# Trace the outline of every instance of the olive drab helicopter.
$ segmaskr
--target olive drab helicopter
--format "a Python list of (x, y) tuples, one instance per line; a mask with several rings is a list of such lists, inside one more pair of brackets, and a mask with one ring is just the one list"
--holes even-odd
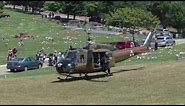
[[(83, 74), (87, 75), (89, 73), (101, 72), (105, 72), (105, 70), (102, 66), (101, 58), (106, 54), (108, 53), (111, 58), (109, 66), (111, 67), (115, 66), (115, 63), (125, 60), (139, 54), (149, 52), (149, 47), (153, 34), (154, 36), (155, 31), (154, 30), (150, 32), (149, 33), (143, 45), (139, 47), (135, 47), (124, 49), (112, 51), (110, 51), (110, 46), (105, 44), (93, 45), (91, 45), (87, 48), (79, 48), (65, 52), (60, 60), (56, 65), (56, 71), (61, 75), (67, 76), (66, 77), (65, 79), (70, 76), (72, 77), (71, 74), (80, 74), (80, 77), (82, 73)], [(61, 79), (59, 76), (58, 79)]]

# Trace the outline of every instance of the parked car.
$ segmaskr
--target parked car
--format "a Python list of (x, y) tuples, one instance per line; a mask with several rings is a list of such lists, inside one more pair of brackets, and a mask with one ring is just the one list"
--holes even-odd
[(12, 71), (22, 70), (26, 71), (30, 69), (34, 69), (37, 68), (38, 69), (42, 67), (43, 65), (43, 63), (38, 60), (37, 60), (32, 57), (18, 57), (14, 59), (7, 62), (7, 69), (11, 69), (9, 70)]
[(174, 41), (173, 37), (167, 36), (158, 36), (156, 39), (156, 41), (159, 47), (170, 46), (176, 45), (175, 44), (175, 39)]
[[(134, 46), (132, 43), (134, 42), (128, 41), (127, 43), (122, 41), (123, 42), (117, 42), (115, 46), (117, 49), (121, 49), (130, 48), (133, 46)], [(135, 42), (135, 45), (136, 47), (140, 46), (139, 42)]]

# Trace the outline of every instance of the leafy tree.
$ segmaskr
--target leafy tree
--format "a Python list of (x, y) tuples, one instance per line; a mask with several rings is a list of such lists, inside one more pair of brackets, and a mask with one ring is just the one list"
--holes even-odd
[(148, 6), (150, 3), (150, 1), (113, 1), (113, 5), (112, 3), (113, 7), (112, 5), (113, 9), (119, 8), (130, 7), (136, 7), (141, 8), (145, 10), (146, 10)]
[(74, 1), (74, 5), (75, 4), (71, 10), (71, 14), (73, 15), (73, 19), (75, 19), (75, 16), (78, 15), (83, 15), (84, 13), (84, 7), (85, 9), (84, 4), (81, 0), (81, 2), (77, 1)]
[(3, 11), (3, 4), (1, 0), (0, 2), (0, 13), (4, 12)]
[(35, 11), (35, 9), (39, 10), (40, 13), (40, 9), (43, 7), (44, 1), (29, 1), (29, 6), (33, 7), (32, 8), (32, 13), (36, 12)]
[(159, 22), (157, 21), (159, 21), (157, 17), (151, 14), (151, 13), (139, 8), (134, 8), (124, 7), (126, 8), (121, 8), (117, 9), (112, 12), (111, 11), (108, 15), (107, 13), (106, 16), (105, 20), (107, 25), (111, 25), (115, 26), (118, 25), (122, 27), (124, 26), (125, 27), (131, 27), (135, 26), (134, 27), (138, 26), (147, 27), (151, 27), (155, 25), (157, 25), (155, 24)]
[(147, 10), (145, 9), (149, 6), (147, 5), (151, 2), (145, 1), (107, 1), (109, 2), (105, 1), (95, 1), (91, 2), (89, 1), (85, 3), (85, 6), (87, 11), (87, 15), (90, 16), (98, 16), (104, 19), (105, 17), (104, 13), (105, 14), (107, 14), (112, 11), (119, 8), (130, 7), (136, 7), (141, 8)]
[(85, 9), (84, 2), (82, 1), (60, 1), (61, 6), (60, 11), (66, 14), (67, 14), (67, 18), (69, 19), (69, 14), (73, 15), (74, 16), (73, 19), (75, 19), (75, 16), (78, 15), (84, 14), (85, 11), (83, 10)]
[(170, 8), (168, 12), (168, 13), (165, 18), (170, 22), (169, 25), (175, 28), (176, 28), (178, 33), (182, 33), (182, 29), (185, 28), (185, 9), (184, 5), (185, 3), (183, 2), (173, 2), (173, 4), (171, 4)]
[(168, 26), (169, 25), (169, 21), (166, 17), (166, 16), (168, 13), (172, 4), (172, 1), (154, 1), (153, 3), (152, 1), (148, 9), (148, 10), (152, 12), (152, 14), (157, 16), (161, 22), (162, 25), (164, 26)]
[(171, 26), (177, 29), (178, 33), (181, 33), (183, 28), (185, 28), (185, 6), (184, 8), (185, 2), (183, 1), (154, 1), (156, 2), (151, 2), (150, 7), (151, 5), (151, 8), (147, 10), (150, 10), (153, 14), (157, 16), (161, 22), (161, 23), (164, 27)]
[(67, 14), (67, 19), (69, 19), (69, 15), (72, 13), (71, 10), (72, 9), (74, 5), (72, 1), (61, 1), (60, 4), (61, 2), (60, 12), (65, 13), (63, 14)]
[(61, 4), (59, 2), (55, 1), (47, 1), (45, 2), (44, 2), (43, 6), (45, 10), (54, 11), (56, 11), (60, 9), (61, 8)]
[(85, 15), (89, 16), (93, 16), (92, 15), (96, 14), (96, 13), (98, 6), (99, 2), (93, 1), (84, 1), (84, 10), (83, 10)]

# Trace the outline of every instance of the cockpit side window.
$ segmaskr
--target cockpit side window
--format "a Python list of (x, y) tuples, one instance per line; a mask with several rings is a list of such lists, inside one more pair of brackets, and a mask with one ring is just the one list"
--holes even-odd
[(66, 54), (66, 58), (68, 58), (74, 61), (76, 61), (76, 57), (77, 58), (76, 52), (69, 52)]

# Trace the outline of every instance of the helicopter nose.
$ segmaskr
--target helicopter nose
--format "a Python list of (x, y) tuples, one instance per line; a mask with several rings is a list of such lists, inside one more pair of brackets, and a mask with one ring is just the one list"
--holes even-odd
[(74, 65), (70, 63), (66, 64), (59, 63), (56, 65), (56, 69), (59, 74), (64, 73), (66, 73), (73, 72), (73, 71), (75, 67)]
[(63, 65), (60, 63), (59, 62), (56, 66), (56, 70), (60, 75), (63, 71)]
[(75, 65), (70, 63), (68, 63), (65, 68), (62, 68), (66, 70), (66, 72), (70, 72), (70, 73), (74, 71), (75, 67)]

